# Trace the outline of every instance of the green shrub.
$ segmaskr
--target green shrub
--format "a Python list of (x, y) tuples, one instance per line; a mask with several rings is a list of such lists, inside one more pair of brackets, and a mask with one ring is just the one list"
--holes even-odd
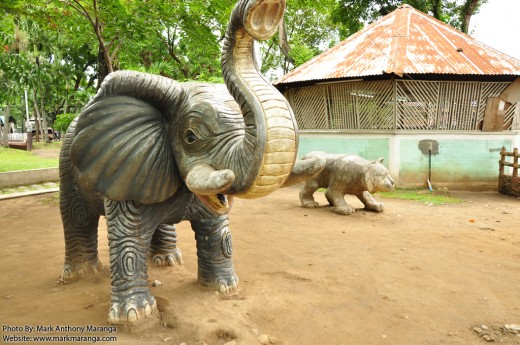
[(62, 133), (66, 132), (70, 124), (74, 119), (77, 115), (74, 113), (66, 113), (62, 114), (58, 114), (54, 123), (54, 129)]

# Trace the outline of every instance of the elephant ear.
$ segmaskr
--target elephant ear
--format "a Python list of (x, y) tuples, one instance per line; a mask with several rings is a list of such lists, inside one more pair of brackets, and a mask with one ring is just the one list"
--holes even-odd
[(105, 94), (101, 97), (97, 97), (85, 108), (78, 120), (70, 154), (72, 163), (79, 170), (79, 184), (86, 190), (98, 192), (109, 199), (118, 201), (133, 200), (146, 204), (160, 202), (174, 195), (181, 182), (178, 173), (173, 154), (172, 143), (163, 110), (159, 110), (148, 102), (131, 95), (109, 95)]

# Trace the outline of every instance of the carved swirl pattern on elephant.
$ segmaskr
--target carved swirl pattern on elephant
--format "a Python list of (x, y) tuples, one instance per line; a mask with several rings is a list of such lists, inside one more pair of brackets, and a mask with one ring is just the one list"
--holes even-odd
[(139, 203), (134, 201), (118, 202), (107, 200), (105, 204), (107, 222), (110, 224), (110, 231), (108, 236), (110, 249), (110, 258), (112, 270), (112, 283), (114, 287), (129, 282), (137, 283), (140, 280), (146, 287), (146, 274), (147, 270), (146, 263), (149, 245), (153, 232), (145, 231), (136, 225), (140, 224), (142, 219), (142, 210)]
[(233, 253), (232, 247), (231, 234), (228, 229), (223, 236), (222, 239), (222, 251), (225, 257), (230, 258), (232, 257), (232, 251)]
[(79, 228), (83, 228), (89, 226), (89, 211), (86, 204), (83, 199), (76, 195), (69, 203), (69, 213), (70, 219), (75, 227)]

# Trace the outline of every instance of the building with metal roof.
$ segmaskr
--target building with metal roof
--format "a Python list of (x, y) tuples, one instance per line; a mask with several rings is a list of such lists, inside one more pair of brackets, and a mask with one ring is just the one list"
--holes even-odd
[(486, 45), (442, 22), (407, 5), (402, 5), (394, 11), (288, 73), (273, 84), (286, 96), (294, 110), (300, 131), (300, 155), (315, 150), (339, 153), (356, 153), (367, 158), (385, 157), (391, 172), (401, 186), (422, 185), (429, 178), (441, 185), (459, 186), (467, 183), (488, 185), (496, 183), (498, 176), (497, 163), (498, 153), (503, 146), (509, 149), (520, 146), (520, 61)]
[(477, 41), (473, 38), (434, 18), (415, 9), (409, 5), (404, 5), (370, 25), (285, 75), (275, 83), (284, 88), (294, 84), (307, 84), (316, 81), (330, 81), (373, 76), (384, 77), (402, 77), (406, 74), (411, 78), (434, 74), (439, 75), (476, 76), (485, 77), (480, 80), (489, 80), (491, 76), (501, 76), (500, 80), (513, 80), (520, 75), (520, 61)]

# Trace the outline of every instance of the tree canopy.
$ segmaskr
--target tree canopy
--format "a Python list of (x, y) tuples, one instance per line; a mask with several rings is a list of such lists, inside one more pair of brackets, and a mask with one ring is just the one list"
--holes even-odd
[[(0, 112), (8, 110), (21, 124), (26, 116), (24, 93), (27, 89), (30, 117), (40, 117), (52, 125), (57, 115), (78, 113), (107, 74), (117, 69), (133, 69), (161, 75), (181, 81), (192, 80), (221, 82), (220, 59), (220, 47), (235, 0), (152, 0), (142, 1), (120, 0), (3, 0), (0, 5), (0, 83), (4, 91), (0, 91)], [(287, 11), (278, 35), (260, 45), (260, 64), (262, 71), (273, 80), (359, 30), (365, 25), (396, 9), (402, 3), (407, 3), (465, 32), (471, 18), (486, 0), (287, 0)]]

